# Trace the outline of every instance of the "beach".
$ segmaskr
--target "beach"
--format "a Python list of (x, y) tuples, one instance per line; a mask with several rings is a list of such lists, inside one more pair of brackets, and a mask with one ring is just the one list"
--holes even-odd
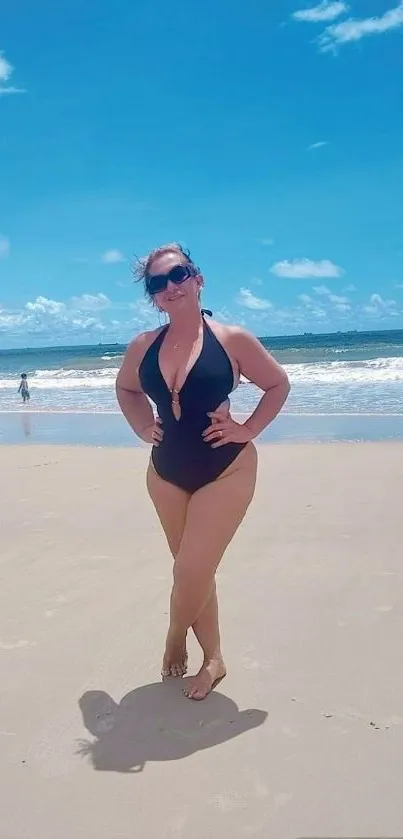
[[(1, 839), (216, 839), (324, 837), (397, 837), (402, 835), (403, 722), (401, 648), (403, 612), (401, 509), (403, 445), (400, 441), (260, 444), (256, 497), (218, 572), (223, 648), (229, 674), (203, 704), (191, 702), (181, 694), (181, 681), (159, 678), (171, 580), (171, 560), (144, 484), (148, 453), (145, 447), (82, 445), (39, 444), (31, 434), (29, 445), (1, 445), (1, 536), (0, 731)], [(194, 639), (190, 638), (190, 674), (201, 664)]]

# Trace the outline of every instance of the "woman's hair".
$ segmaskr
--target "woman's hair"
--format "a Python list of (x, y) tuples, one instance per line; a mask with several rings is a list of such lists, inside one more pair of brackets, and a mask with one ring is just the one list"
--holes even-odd
[(179, 256), (193, 269), (195, 273), (200, 273), (200, 269), (192, 260), (189, 250), (178, 243), (172, 242), (157, 248), (151, 251), (147, 256), (137, 259), (132, 266), (132, 272), (136, 282), (144, 282), (144, 289), (147, 296), (151, 299), (147, 291), (147, 275), (149, 274), (152, 263), (155, 259), (167, 253), (175, 253)]

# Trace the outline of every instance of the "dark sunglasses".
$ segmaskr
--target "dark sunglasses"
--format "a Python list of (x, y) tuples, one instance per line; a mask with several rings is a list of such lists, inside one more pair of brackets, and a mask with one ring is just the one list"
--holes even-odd
[(183, 283), (192, 276), (196, 276), (197, 274), (196, 270), (191, 266), (187, 265), (178, 265), (173, 267), (170, 271), (165, 274), (146, 275), (145, 280), (146, 290), (151, 296), (166, 290), (169, 281), (176, 285), (179, 285)]

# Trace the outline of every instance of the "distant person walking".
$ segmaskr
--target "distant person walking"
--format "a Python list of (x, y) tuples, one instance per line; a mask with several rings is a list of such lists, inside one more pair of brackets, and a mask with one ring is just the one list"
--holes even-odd
[(19, 386), (18, 393), (21, 393), (22, 397), (24, 403), (30, 399), (29, 387), (28, 386), (27, 374), (23, 373), (22, 375), (21, 373), (21, 381)]

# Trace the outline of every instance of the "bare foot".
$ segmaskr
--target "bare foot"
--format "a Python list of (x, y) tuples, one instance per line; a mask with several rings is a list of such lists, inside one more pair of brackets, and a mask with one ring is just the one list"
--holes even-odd
[(189, 698), (197, 701), (203, 700), (226, 675), (226, 668), (222, 658), (212, 659), (204, 663), (196, 676), (188, 681), (184, 690), (185, 695)]
[(164, 677), (172, 676), (177, 677), (182, 677), (187, 673), (188, 657), (186, 646), (186, 640), (179, 640), (171, 637), (169, 631), (168, 633), (162, 667), (161, 674)]

